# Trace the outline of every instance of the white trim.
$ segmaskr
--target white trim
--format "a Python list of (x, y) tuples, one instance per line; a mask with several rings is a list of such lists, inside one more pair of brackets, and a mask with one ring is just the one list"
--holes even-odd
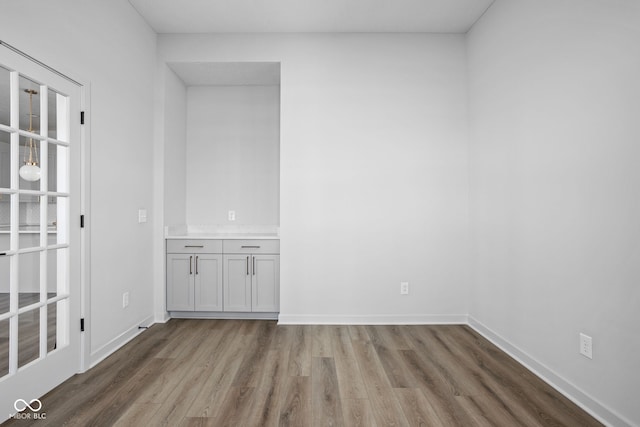
[(394, 315), (324, 315), (320, 314), (310, 315), (292, 315), (280, 314), (278, 318), (278, 324), (286, 325), (289, 324), (341, 324), (356, 325), (360, 324), (373, 325), (423, 325), (446, 324), (468, 324), (468, 316), (465, 314), (452, 315), (442, 314), (436, 314), (430, 315), (426, 314), (404, 315), (400, 314)]
[(95, 366), (112, 354), (123, 347), (123, 346), (146, 330), (147, 329), (141, 329), (139, 326), (148, 327), (154, 324), (153, 316), (148, 316), (148, 317), (135, 324), (115, 338), (110, 341), (95, 351), (91, 353), (89, 360), (90, 363), (87, 369), (89, 369)]
[(84, 124), (80, 128), (82, 142), (80, 167), (81, 171), (81, 199), (80, 214), (85, 216), (84, 228), (80, 229), (81, 251), (81, 291), (80, 304), (81, 318), (84, 318), (85, 331), (81, 333), (81, 344), (80, 371), (84, 372), (89, 369), (91, 358), (91, 282), (91, 224), (90, 220), (91, 192), (91, 85), (90, 81), (82, 79), (84, 83), (81, 88), (80, 110), (84, 113)]
[(165, 311), (164, 315), (159, 316), (155, 316), (155, 323), (165, 323), (169, 321), (172, 317), (166, 312)]
[(638, 426), (611, 410), (597, 400), (581, 390), (576, 386), (513, 344), (471, 316), (468, 316), (468, 325), (477, 332), (513, 358), (519, 363), (556, 390), (580, 407), (599, 421), (608, 426)]
[(271, 312), (202, 312), (180, 311), (173, 311), (169, 312), (170, 318), (189, 319), (226, 319), (249, 320), (278, 320), (278, 314)]

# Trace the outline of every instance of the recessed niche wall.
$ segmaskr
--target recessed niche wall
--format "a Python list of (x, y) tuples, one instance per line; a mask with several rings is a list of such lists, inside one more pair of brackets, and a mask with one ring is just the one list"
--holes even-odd
[[(167, 138), (167, 144), (175, 143), (182, 146), (183, 153), (176, 153), (176, 146), (167, 146), (165, 189), (166, 200), (171, 203), (183, 203), (184, 223), (189, 226), (279, 226), (280, 124), (280, 65), (276, 63), (200, 63), (194, 64), (170, 63), (168, 73), (174, 73), (184, 86), (182, 95), (174, 86), (172, 100), (167, 99), (166, 107), (175, 110), (176, 105), (168, 106), (177, 98), (183, 98), (184, 115), (174, 113), (165, 117), (184, 127), (184, 142), (176, 139), (176, 126), (172, 126), (173, 138)], [(165, 225), (175, 225), (182, 215), (175, 213), (175, 206), (169, 207), (165, 204)], [(177, 194), (176, 182), (184, 188), (184, 195)], [(229, 220), (229, 211), (235, 212), (235, 220)], [(184, 168), (171, 164), (183, 160)], [(173, 183), (172, 175), (183, 174)]]

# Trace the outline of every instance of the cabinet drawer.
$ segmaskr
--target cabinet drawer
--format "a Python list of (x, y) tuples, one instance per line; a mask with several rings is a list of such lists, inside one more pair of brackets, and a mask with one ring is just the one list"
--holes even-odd
[(260, 239), (256, 240), (223, 240), (223, 250), (225, 254), (279, 254), (279, 240), (265, 240)]
[(187, 239), (167, 239), (166, 243), (167, 247), (166, 252), (169, 253), (222, 253), (222, 240)]

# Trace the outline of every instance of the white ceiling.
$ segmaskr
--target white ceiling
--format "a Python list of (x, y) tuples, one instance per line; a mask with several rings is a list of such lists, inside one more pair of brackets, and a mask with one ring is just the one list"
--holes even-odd
[(465, 33), (495, 0), (179, 0), (128, 0), (157, 33), (194, 33), (325, 32), (419, 32), (442, 33)]
[(233, 85), (280, 85), (280, 64), (271, 62), (257, 62), (193, 63), (176, 62), (167, 64), (181, 79), (188, 86)]

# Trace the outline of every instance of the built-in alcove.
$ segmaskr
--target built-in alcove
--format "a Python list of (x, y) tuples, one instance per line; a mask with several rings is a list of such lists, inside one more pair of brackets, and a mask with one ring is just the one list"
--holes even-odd
[(165, 113), (165, 226), (185, 232), (217, 233), (222, 232), (261, 233), (277, 233), (279, 225), (280, 125), (280, 64), (259, 62), (216, 63), (168, 63), (166, 68)]

